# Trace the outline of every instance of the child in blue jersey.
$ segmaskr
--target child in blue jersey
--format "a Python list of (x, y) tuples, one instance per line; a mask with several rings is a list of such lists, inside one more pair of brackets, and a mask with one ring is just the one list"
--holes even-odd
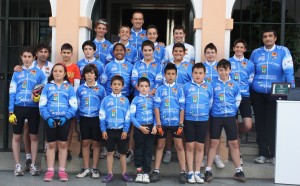
[(151, 176), (151, 182), (160, 181), (159, 170), (161, 161), (166, 140), (166, 135), (169, 130), (174, 138), (175, 147), (177, 151), (178, 159), (181, 171), (180, 173), (179, 180), (182, 184), (186, 182), (186, 166), (185, 153), (183, 144), (182, 139), (183, 130), (184, 112), (184, 107), (185, 99), (184, 94), (182, 88), (177, 85), (175, 81), (177, 74), (177, 69), (174, 63), (168, 63), (165, 68), (164, 71), (165, 80), (164, 84), (159, 87), (155, 95), (154, 102), (154, 110), (155, 114), (157, 131), (158, 135), (158, 142), (156, 151), (155, 168)]
[[(126, 48), (125, 52), (125, 59), (132, 64), (134, 64), (138, 59), (138, 53), (137, 48), (130, 44), (129, 39), (131, 35), (129, 26), (126, 26), (124, 25), (120, 27), (119, 32), (119, 36), (120, 40), (116, 43), (122, 43), (125, 47)], [(114, 53), (114, 45), (111, 45), (107, 54), (106, 60), (109, 62), (115, 59), (116, 57)]]
[(231, 66), (229, 61), (223, 59), (218, 63), (217, 67), (219, 78), (214, 80), (211, 84), (213, 88), (213, 102), (211, 112), (210, 137), (210, 145), (208, 155), (208, 159), (205, 174), (205, 181), (209, 182), (213, 179), (212, 172), (212, 166), (219, 142), (219, 140), (223, 127), (227, 137), (231, 156), (236, 170), (234, 177), (237, 181), (245, 182), (245, 176), (242, 168), (240, 162), (240, 155), (238, 142), (237, 137), (237, 126), (235, 120), (235, 116), (240, 103), (241, 98), (239, 86), (236, 81), (232, 80), (230, 77)]
[(113, 177), (113, 171), (112, 173), (113, 165), (113, 156), (115, 151), (115, 147), (117, 144), (118, 151), (120, 154), (120, 161), (122, 169), (122, 179), (127, 182), (132, 182), (133, 180), (126, 172), (126, 163), (127, 141), (127, 135), (129, 131), (130, 125), (130, 120), (129, 101), (121, 92), (124, 86), (124, 81), (123, 77), (119, 75), (116, 75), (111, 78), (111, 85), (112, 93), (106, 96), (103, 100), (101, 104), (99, 115), (100, 121), (100, 126), (102, 134), (102, 138), (107, 141), (107, 169), (108, 173), (106, 177), (101, 182), (107, 183), (112, 181)]
[[(81, 85), (76, 93), (77, 100), (78, 104), (79, 120), (82, 144), (83, 167), (80, 171), (80, 173), (75, 176), (81, 178), (89, 175), (93, 178), (99, 178), (99, 171), (97, 168), (99, 160), (100, 145), (100, 141), (101, 135), (99, 124), (99, 113), (101, 101), (106, 97), (105, 90), (101, 85), (96, 82), (99, 76), (97, 68), (94, 64), (89, 64), (84, 67), (82, 74), (85, 83)], [(92, 169), (89, 165), (90, 155), (90, 145), (93, 149), (93, 158)]]
[(108, 95), (112, 93), (111, 82), (112, 77), (116, 75), (121, 75), (124, 79), (124, 84), (123, 88), (121, 92), (124, 96), (129, 97), (131, 93), (131, 78), (133, 67), (131, 63), (126, 60), (125, 55), (125, 51), (126, 51), (125, 47), (122, 43), (118, 43), (114, 45), (113, 50), (115, 58), (115, 59), (106, 65), (103, 73), (101, 77), (101, 84), (105, 87), (106, 91), (107, 96)]
[(93, 42), (95, 43), (96, 47), (95, 55), (96, 59), (102, 62), (104, 66), (105, 66), (107, 62), (106, 58), (108, 51), (109, 47), (112, 45), (109, 41), (105, 39), (105, 34), (107, 33), (108, 29), (108, 24), (106, 20), (104, 19), (100, 19), (94, 22), (94, 30), (96, 33), (96, 37)]
[(9, 92), (9, 122), (13, 125), (12, 147), (15, 163), (16, 163), (14, 173), (17, 176), (23, 176), (24, 174), (22, 167), (20, 163), (20, 146), (21, 136), (23, 129), (25, 120), (27, 119), (28, 123), (31, 146), (32, 160), (30, 167), (30, 174), (34, 176), (39, 175), (39, 171), (36, 164), (36, 159), (38, 148), (38, 133), (40, 117), (39, 113), (38, 104), (39, 98), (36, 100), (32, 94), (32, 92), (36, 84), (46, 84), (46, 78), (43, 72), (37, 67), (33, 63), (34, 58), (35, 54), (33, 48), (29, 47), (24, 47), (20, 53), (20, 57), (23, 63), (22, 70), (18, 72), (14, 72), (12, 78), (10, 85)]
[(135, 182), (150, 183), (149, 175), (151, 168), (152, 154), (154, 147), (154, 142), (155, 136), (152, 134), (156, 134), (156, 127), (154, 127), (153, 97), (149, 96), (150, 85), (150, 81), (145, 77), (141, 77), (138, 81), (137, 87), (140, 93), (139, 95), (134, 98), (131, 104), (130, 109), (130, 117), (132, 122), (134, 126), (134, 136), (135, 148), (134, 155), (135, 166), (137, 169), (137, 176)]
[[(205, 66), (201, 63), (196, 63), (192, 69), (192, 74), (193, 80), (190, 82), (184, 85), (185, 103), (185, 125), (184, 129), (186, 149), (186, 157), (187, 161), (188, 171), (187, 179), (189, 183), (204, 183), (204, 181), (201, 177), (200, 169), (204, 153), (204, 145), (209, 119), (210, 110), (212, 105), (213, 97), (213, 91), (211, 85), (204, 80), (205, 74)], [(194, 160), (195, 158), (195, 169), (193, 169)]]
[(41, 115), (47, 123), (46, 127), (45, 125), (48, 145), (47, 152), (47, 163), (48, 169), (44, 176), (44, 181), (49, 182), (54, 178), (54, 169), (55, 153), (57, 147), (58, 149), (59, 165), (58, 176), (60, 181), (68, 181), (68, 175), (65, 171), (66, 162), (67, 158), (68, 144), (68, 137), (70, 129), (70, 121), (75, 115), (77, 108), (77, 102), (74, 88), (69, 82), (67, 74), (67, 68), (64, 64), (58, 63), (53, 67), (47, 83), (42, 92), (41, 97), (39, 104), (40, 112)]
[[(230, 72), (231, 79), (235, 80), (239, 85), (242, 98), (239, 108), (240, 114), (242, 118), (243, 121), (240, 123), (238, 123), (238, 130), (239, 134), (243, 134), (246, 133), (251, 130), (252, 126), (252, 111), (250, 97), (250, 87), (253, 80), (254, 74), (254, 64), (244, 57), (244, 51), (245, 53), (247, 47), (247, 43), (242, 39), (238, 39), (234, 41), (233, 49), (234, 51), (234, 56), (229, 59), (231, 66), (232, 71)], [(238, 112), (236, 115), (237, 123), (238, 121)], [(241, 165), (243, 164), (242, 157), (241, 158)]]

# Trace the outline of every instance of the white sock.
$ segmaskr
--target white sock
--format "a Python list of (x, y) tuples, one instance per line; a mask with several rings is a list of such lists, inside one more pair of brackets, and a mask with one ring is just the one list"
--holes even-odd
[(200, 171), (195, 171), (195, 175), (201, 174), (200, 173)]
[(26, 154), (26, 159), (32, 159), (32, 158), (31, 154)]
[(236, 172), (238, 172), (243, 171), (242, 167), (238, 167), (237, 169), (236, 167)]
[(206, 167), (205, 171), (206, 170), (207, 171), (211, 171), (213, 169), (210, 167)]

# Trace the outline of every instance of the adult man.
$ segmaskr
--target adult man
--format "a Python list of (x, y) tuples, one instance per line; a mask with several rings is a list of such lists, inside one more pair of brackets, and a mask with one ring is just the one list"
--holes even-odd
[(143, 13), (139, 11), (135, 11), (132, 16), (131, 22), (133, 26), (132, 25), (131, 32), (131, 36), (129, 40), (130, 44), (137, 48), (137, 49), (141, 47), (143, 41), (147, 39), (146, 34), (146, 30), (142, 29), (143, 23), (144, 25), (144, 20)]
[(252, 94), (251, 94), (254, 113), (255, 115), (255, 121), (257, 136), (257, 143), (259, 147), (259, 156), (253, 162), (262, 164), (265, 163), (268, 158), (275, 164), (275, 140), (276, 118), (276, 101), (271, 94), (271, 87), (273, 82), (289, 82), (294, 88), (295, 84), (293, 75), (294, 71), (292, 57), (287, 47), (276, 45), (277, 36), (275, 31), (271, 28), (268, 28), (263, 32), (262, 39), (264, 46), (253, 51), (249, 60), (254, 64), (255, 69), (255, 73), (252, 85)]

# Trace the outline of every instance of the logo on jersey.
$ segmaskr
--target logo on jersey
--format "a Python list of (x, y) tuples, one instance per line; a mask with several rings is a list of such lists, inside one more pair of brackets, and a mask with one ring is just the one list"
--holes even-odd
[(30, 73), (35, 76), (36, 74), (36, 70), (30, 70)]
[(69, 86), (68, 84), (63, 84), (64, 89), (67, 90), (68, 90)]
[(238, 73), (234, 73), (234, 79), (237, 80), (239, 79), (239, 74)]
[(197, 101), (197, 95), (194, 95), (193, 98), (193, 103), (196, 103)]
[(23, 89), (26, 89), (27, 85), (27, 81), (23, 81), (22, 86)]
[(128, 65), (124, 63), (123, 62), (122, 67), (127, 70), (128, 69)]
[(234, 85), (233, 83), (229, 82), (227, 83), (228, 87), (232, 88)]
[(126, 48), (126, 53), (130, 53), (131, 51), (131, 49), (130, 48)]
[(159, 54), (160, 52), (160, 47), (156, 47), (155, 49)]
[(222, 103), (224, 100), (224, 94), (220, 93), (222, 94), (219, 94), (219, 99)]
[(116, 110), (114, 109), (112, 109), (112, 117), (116, 117)]
[(108, 45), (104, 43), (102, 45), (102, 50), (106, 50)]
[(125, 98), (121, 97), (120, 99), (120, 103), (123, 104), (125, 104)]
[(147, 110), (146, 104), (143, 104), (142, 106), (143, 110)]
[(272, 57), (276, 57), (277, 56), (277, 52), (272, 52)]
[(148, 74), (144, 73), (143, 72), (142, 77), (147, 77), (147, 75)]
[(203, 85), (202, 86), (203, 89), (207, 89), (209, 87), (205, 84)]
[(53, 94), (53, 99), (54, 101), (58, 101), (58, 94)]
[(243, 67), (246, 67), (247, 66), (247, 62), (244, 61), (241, 63)]
[(211, 78), (209, 77), (206, 78), (207, 82), (211, 82)]
[(178, 92), (176, 88), (172, 88), (173, 93), (177, 94), (176, 93)]
[(88, 106), (89, 104), (89, 98), (85, 98), (85, 106)]
[(141, 39), (144, 39), (145, 35), (146, 34), (140, 33), (142, 34), (139, 34)]
[(170, 103), (168, 99), (166, 99), (165, 102), (165, 107), (169, 107), (170, 105)]
[(182, 65), (186, 71), (187, 67), (188, 69), (188, 64), (184, 63), (186, 64), (182, 64)]
[(267, 66), (266, 65), (262, 65), (262, 72), (264, 75), (267, 71)]

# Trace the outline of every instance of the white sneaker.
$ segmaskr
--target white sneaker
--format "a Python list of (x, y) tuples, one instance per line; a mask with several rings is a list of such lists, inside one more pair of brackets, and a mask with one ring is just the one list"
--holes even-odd
[(196, 182), (195, 178), (194, 173), (189, 174), (187, 175), (187, 179), (188, 183), (196, 183)]
[(32, 176), (36, 176), (40, 175), (40, 173), (37, 167), (37, 165), (31, 164), (30, 169), (30, 173)]
[(126, 154), (126, 162), (129, 163), (134, 160), (134, 155), (132, 151), (128, 151)]
[(100, 178), (99, 170), (97, 169), (91, 169), (91, 177), (95, 179)]
[(263, 156), (258, 156), (255, 160), (254, 158), (254, 162), (260, 164), (264, 164), (266, 162), (266, 158)]
[(24, 174), (23, 169), (22, 171), (22, 166), (20, 164), (16, 164), (14, 172), (15, 177), (16, 176), (23, 176)]
[(195, 181), (198, 183), (202, 183), (200, 184), (204, 183), (204, 179), (201, 178), (201, 173), (196, 174), (194, 175), (195, 179)]
[(163, 162), (166, 163), (170, 163), (172, 156), (171, 152), (166, 152), (163, 158)]
[(243, 157), (244, 156), (240, 155), (240, 164), (242, 167), (243, 163)]
[(149, 174), (143, 174), (143, 183), (150, 183), (150, 181)]
[(202, 162), (201, 167), (206, 167), (207, 161), (207, 156), (204, 156)]
[(214, 159), (214, 162), (218, 168), (224, 168), (225, 166), (225, 165), (222, 160), (221, 156), (217, 155), (216, 155)]
[(88, 168), (84, 169), (83, 167), (80, 171), (80, 173), (75, 176), (78, 178), (82, 178), (88, 176), (92, 175), (91, 174), (91, 170)]
[(107, 148), (106, 147), (102, 147), (100, 151), (100, 159), (105, 159), (107, 155)]
[(144, 182), (143, 181), (143, 174), (139, 173), (140, 174), (137, 174), (135, 181), (135, 182), (140, 183)]

